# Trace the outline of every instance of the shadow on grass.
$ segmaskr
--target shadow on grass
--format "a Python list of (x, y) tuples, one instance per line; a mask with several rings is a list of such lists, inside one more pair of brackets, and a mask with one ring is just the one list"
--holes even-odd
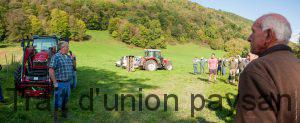
[(204, 78), (198, 77), (199, 81), (200, 80), (208, 83), (209, 82), (207, 78)]
[[(64, 122), (196, 122), (196, 119), (186, 119), (178, 118), (175, 114), (176, 111), (172, 102), (166, 106), (168, 110), (164, 112), (164, 105), (163, 100), (164, 99), (160, 98), (160, 105), (158, 109), (154, 111), (148, 110), (145, 104), (145, 97), (150, 94), (147, 94), (143, 91), (139, 91), (139, 88), (146, 89), (155, 89), (159, 87), (145, 83), (151, 80), (148, 78), (141, 78), (143, 77), (131, 78), (123, 75), (119, 75), (115, 72), (107, 70), (101, 69), (97, 69), (89, 67), (79, 67), (77, 72), (78, 82), (76, 90), (72, 90), (70, 99), (68, 103), (69, 113), (69, 119), (58, 118)], [(18, 100), (18, 109), (15, 113), (13, 110), (13, 100), (12, 96), (7, 95), (7, 100), (8, 98), (10, 104), (7, 106), (0, 107), (0, 118), (7, 122), (53, 122), (53, 102), (54, 98), (52, 98), (51, 103), (51, 111), (44, 111), (36, 109), (36, 105), (41, 100), (31, 99), (30, 102), (30, 110), (25, 112), (24, 105), (25, 100), (20, 98)], [(82, 94), (89, 94), (90, 87), (94, 89), (94, 93), (96, 88), (99, 88), (100, 94), (98, 95), (94, 94), (93, 101), (93, 111), (83, 110), (79, 105), (79, 99)], [(131, 110), (132, 107), (130, 98), (125, 100), (124, 111), (121, 110), (121, 103), (120, 94), (132, 94), (136, 99), (135, 104), (136, 110), (134, 111)], [(8, 72), (11, 74), (8, 76), (3, 72), (0, 73), (1, 80), (6, 77), (9, 77), (8, 81), (1, 87), (8, 88), (13, 87), (13, 72), (16, 67), (10, 66), (10, 70)], [(115, 100), (114, 95), (117, 94), (119, 95), (118, 107), (118, 111), (109, 111), (105, 110), (104, 105), (104, 94), (107, 94), (108, 98), (107, 102), (109, 107), (111, 107), (115, 104)], [(139, 95), (142, 95), (142, 112), (137, 109), (139, 104), (138, 100)], [(149, 101), (149, 105), (152, 107), (156, 105), (156, 101)], [(87, 105), (89, 104), (88, 99), (83, 103)]]
[(83, 39), (83, 41), (88, 41), (93, 37), (90, 35), (86, 35)]
[(202, 117), (197, 117), (199, 123), (218, 123), (216, 122), (209, 121)]
[[(164, 112), (164, 99), (160, 97), (160, 105), (158, 109), (154, 111), (148, 109), (145, 104), (145, 99), (149, 94), (144, 91), (139, 91), (139, 88), (146, 89), (156, 89), (160, 87), (148, 84), (151, 82), (149, 78), (138, 77), (136, 78), (124, 76), (112, 71), (107, 70), (103, 69), (97, 69), (89, 67), (79, 67), (77, 73), (78, 81), (76, 90), (72, 90), (70, 99), (68, 104), (69, 112), (69, 119), (64, 119), (60, 118), (61, 121), (66, 122), (197, 122), (197, 119), (187, 118), (181, 118), (176, 115), (175, 107), (173, 98), (170, 98), (166, 107), (168, 110)], [(53, 102), (54, 98), (52, 98), (51, 103), (51, 111), (42, 111), (35, 108), (36, 104), (40, 102), (40, 100), (32, 99), (30, 101), (30, 110), (25, 112), (24, 105), (25, 99), (18, 99), (18, 108), (17, 112), (13, 112), (13, 97), (8, 95), (7, 94), (7, 98), (10, 104), (8, 106), (0, 107), (0, 118), (7, 122), (53, 122)], [(94, 90), (93, 105), (93, 111), (83, 110), (79, 105), (79, 99), (82, 94), (89, 94), (90, 87)], [(136, 111), (131, 111), (132, 105), (130, 98), (125, 100), (124, 111), (121, 110), (121, 103), (120, 94), (132, 94), (136, 99), (135, 103)], [(8, 88), (13, 87), (13, 72), (15, 68), (15, 65), (10, 67), (9, 76), (4, 73), (5, 69), (4, 69), (3, 73), (0, 73), (0, 77), (2, 78), (9, 77), (8, 81), (1, 87)], [(117, 94), (119, 95), (118, 107), (118, 111), (109, 111), (105, 110), (104, 105), (104, 94), (107, 94), (108, 98), (107, 103), (108, 103), (108, 107), (112, 107), (115, 103), (114, 95)], [(138, 110), (139, 103), (138, 100), (139, 95), (142, 95), (142, 111)], [(158, 102), (152, 100), (148, 102), (151, 107), (155, 106)], [(82, 103), (86, 105), (90, 104), (88, 99), (87, 99)], [(100, 94), (96, 95), (95, 88), (99, 88)]]
[[(149, 94), (143, 91), (139, 91), (139, 88), (146, 89), (156, 89), (160, 87), (154, 86), (147, 83), (151, 82), (149, 78), (141, 78), (143, 77), (131, 78), (123, 75), (119, 75), (115, 72), (103, 69), (96, 69), (88, 67), (79, 67), (77, 72), (78, 76), (78, 82), (77, 89), (73, 91), (70, 104), (70, 108), (72, 112), (71, 118), (70, 122), (75, 120), (77, 121), (100, 122), (195, 122), (196, 119), (182, 119), (178, 118), (175, 114), (175, 108), (172, 104), (173, 98), (170, 99), (171, 104), (166, 105), (168, 110), (164, 111), (164, 98), (159, 98), (160, 102), (160, 107), (156, 110), (152, 111), (147, 108), (145, 104), (145, 99)], [(94, 89), (99, 87), (99, 94), (93, 94), (98, 95), (93, 98), (94, 102), (93, 111), (89, 111), (83, 110), (78, 106), (78, 101), (79, 95), (89, 93), (90, 88)], [(121, 94), (130, 94), (134, 96), (135, 100), (135, 111), (132, 111), (132, 105), (131, 98), (126, 98), (125, 103), (124, 110), (121, 110), (122, 105), (121, 102)], [(105, 93), (109, 99), (107, 101), (108, 107), (113, 107), (116, 102), (117, 106), (118, 111), (108, 111), (105, 109), (104, 102), (105, 104), (104, 97)], [(142, 111), (139, 111), (139, 98), (140, 94), (142, 97)], [(149, 105), (152, 107), (158, 104), (155, 100), (149, 101)], [(119, 96), (115, 100), (115, 94)], [(85, 104), (88, 104), (87, 99)], [(115, 101), (118, 100), (118, 102)]]
[(216, 78), (221, 82), (222, 82), (226, 84), (228, 84), (228, 81), (224, 80), (226, 79), (220, 78)]
[[(225, 99), (227, 103), (228, 105), (229, 103), (229, 108), (227, 108), (224, 106), (224, 102), (219, 108), (219, 105), (215, 102), (210, 100), (206, 100), (207, 103), (208, 101), (208, 105), (206, 105), (206, 109), (207, 108), (215, 112), (216, 116), (221, 120), (222, 120), (226, 123), (233, 123), (235, 120), (235, 110), (237, 109), (233, 107), (236, 107), (236, 98), (232, 96), (234, 95), (229, 94), (227, 95), (221, 98), (223, 99), (221, 100)], [(205, 120), (204, 117), (202, 120), (206, 121)], [(201, 119), (200, 117), (200, 119), (199, 122)]]

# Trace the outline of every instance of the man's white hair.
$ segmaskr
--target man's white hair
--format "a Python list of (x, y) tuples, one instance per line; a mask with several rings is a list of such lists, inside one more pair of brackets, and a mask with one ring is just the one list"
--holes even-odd
[(272, 16), (267, 16), (266, 18), (262, 20), (261, 26), (263, 31), (264, 31), (268, 29), (269, 29), (273, 30), (276, 36), (277, 40), (278, 43), (283, 44), (288, 44), (289, 41), (291, 37), (292, 31), (289, 23), (287, 22), (285, 22), (276, 17)]
[(62, 41), (60, 43), (59, 41), (58, 47), (59, 45), (59, 49), (61, 49), (69, 44), (67, 43), (69, 42)]

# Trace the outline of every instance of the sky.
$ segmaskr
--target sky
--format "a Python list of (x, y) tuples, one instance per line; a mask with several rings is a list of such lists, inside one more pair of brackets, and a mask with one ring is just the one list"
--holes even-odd
[(217, 10), (221, 10), (234, 13), (243, 17), (254, 21), (261, 16), (265, 14), (272, 13), (277, 13), (282, 15), (286, 17), (290, 23), (291, 25), (293, 34), (291, 40), (296, 41), (298, 41), (298, 37), (300, 32), (300, 0), (192, 0), (190, 1), (196, 2), (203, 6), (216, 9)]

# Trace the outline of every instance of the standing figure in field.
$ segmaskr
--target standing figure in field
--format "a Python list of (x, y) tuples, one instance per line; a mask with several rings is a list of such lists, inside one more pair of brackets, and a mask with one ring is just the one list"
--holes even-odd
[(204, 74), (205, 73), (205, 69), (206, 59), (205, 59), (202, 57), (199, 62), (200, 64), (200, 74)]
[(69, 49), (69, 45), (68, 43), (63, 41), (59, 43), (59, 52), (54, 55), (51, 59), (49, 67), (49, 74), (52, 81), (54, 85), (55, 90), (54, 93), (55, 97), (54, 108), (54, 120), (57, 121), (57, 116), (58, 108), (61, 108), (62, 112), (62, 116), (66, 118), (68, 110), (67, 105), (70, 95), (70, 86), (73, 75), (73, 66), (72, 57), (68, 55)]
[(218, 62), (217, 75), (221, 75), (222, 71), (221, 66), (222, 68), (222, 59), (219, 59)]
[(226, 59), (224, 58), (223, 57), (221, 66), (222, 72), (222, 76), (226, 75), (226, 71), (228, 64)]
[(207, 83), (211, 82), (211, 79), (213, 75), (214, 77), (214, 82), (216, 82), (217, 74), (218, 62), (217, 58), (216, 58), (214, 53), (212, 53), (211, 57), (208, 61), (209, 75), (209, 79), (208, 80), (209, 82)]
[(195, 75), (199, 73), (198, 70), (198, 64), (199, 60), (196, 56), (193, 60), (194, 76)]
[(235, 81), (236, 74), (238, 66), (238, 64), (234, 58), (230, 58), (229, 65), (230, 63), (229, 68), (229, 78), (228, 76), (229, 83), (234, 85)]

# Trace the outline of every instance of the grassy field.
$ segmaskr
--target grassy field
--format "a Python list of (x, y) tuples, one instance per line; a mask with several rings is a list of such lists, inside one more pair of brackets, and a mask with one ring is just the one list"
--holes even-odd
[[(234, 114), (228, 103), (233, 100), (226, 100), (226, 94), (231, 93), (236, 95), (238, 87), (225, 83), (227, 77), (218, 77), (217, 83), (211, 84), (207, 83), (208, 74), (197, 75), (193, 75), (192, 60), (195, 56), (209, 58), (210, 54), (214, 52), (218, 58), (223, 56), (224, 52), (220, 51), (214, 51), (206, 47), (198, 46), (194, 44), (189, 44), (169, 46), (167, 49), (162, 50), (164, 57), (170, 59), (174, 66), (174, 70), (170, 71), (160, 70), (154, 72), (150, 72), (142, 70), (138, 70), (134, 72), (128, 72), (123, 69), (115, 67), (114, 62), (122, 56), (131, 54), (132, 55), (143, 56), (143, 49), (127, 45), (115, 40), (109, 36), (108, 32), (94, 31), (87, 31), (92, 38), (88, 41), (78, 42), (71, 42), (71, 49), (77, 57), (78, 69), (77, 73), (78, 77), (78, 89), (72, 90), (69, 105), (69, 119), (59, 119), (68, 122), (147, 122), (232, 122)], [(24, 99), (18, 97), (18, 111), (13, 113), (13, 93), (5, 91), (4, 94), (7, 100), (9, 101), (7, 105), (0, 104), (0, 117), (1, 121), (12, 122), (53, 122), (52, 112), (39, 110), (34, 106), (42, 100), (36, 99), (30, 99), (30, 110), (26, 112), (24, 107), (25, 103)], [(158, 110), (154, 111), (148, 110), (145, 105), (145, 101), (142, 102), (142, 111), (138, 110), (138, 98), (141, 94), (144, 101), (149, 94), (154, 94), (158, 96), (160, 100), (160, 105)], [(191, 94), (202, 94), (205, 99), (205, 106), (203, 110), (199, 111), (195, 111), (195, 117), (191, 117)], [(2, 89), (13, 87), (13, 70), (15, 65), (10, 65), (9, 70), (4, 69), (0, 74), (1, 80)], [(90, 93), (90, 87), (94, 91), (93, 96), (93, 111), (82, 110), (79, 105), (79, 100), (82, 95)], [(131, 111), (131, 104), (129, 98), (125, 102), (125, 110), (121, 112), (121, 103), (120, 98), (121, 94), (133, 94), (136, 100), (136, 111)], [(104, 94), (108, 94), (108, 104), (111, 108), (114, 104), (114, 94), (118, 94), (119, 100), (119, 111), (106, 111), (104, 107)], [(208, 99), (211, 94), (220, 94), (223, 106), (217, 110), (210, 108), (209, 102), (216, 101), (217, 98)], [(164, 94), (175, 94), (178, 98), (178, 111), (174, 110), (175, 102), (171, 97), (166, 105), (168, 110), (164, 112)], [(21, 51), (20, 48), (10, 47), (0, 48), (0, 53), (9, 54), (13, 49), (18, 55)], [(149, 101), (150, 107), (155, 107), (156, 102), (152, 97)], [(198, 108), (202, 104), (199, 98), (195, 100), (195, 104)], [(86, 108), (89, 104), (88, 99), (84, 99), (83, 104)], [(4, 64), (3, 55), (0, 55), (0, 63)], [(96, 93), (96, 88), (99, 88), (99, 94)], [(144, 90), (139, 91), (140, 87)]]

